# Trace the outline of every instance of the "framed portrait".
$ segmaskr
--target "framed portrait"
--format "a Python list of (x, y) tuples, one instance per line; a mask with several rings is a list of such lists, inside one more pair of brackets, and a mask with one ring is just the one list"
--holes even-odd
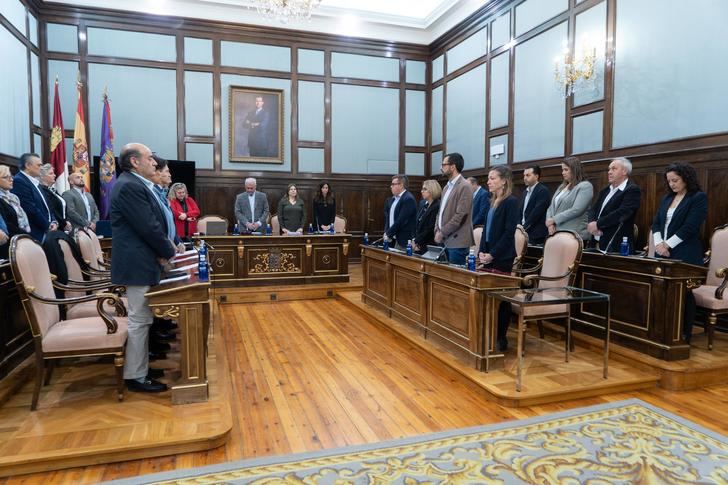
[(231, 86), (229, 98), (229, 131), (230, 135), (229, 146), (229, 158), (231, 162), (283, 163), (284, 150), (283, 145), (283, 90)]

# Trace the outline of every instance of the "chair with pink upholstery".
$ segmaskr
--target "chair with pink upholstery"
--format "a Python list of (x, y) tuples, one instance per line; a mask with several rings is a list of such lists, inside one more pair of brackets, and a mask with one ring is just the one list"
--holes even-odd
[[(42, 385), (50, 381), (54, 363), (60, 359), (86, 356), (113, 356), (116, 369), (117, 385), (116, 393), (119, 401), (123, 400), (124, 385), (123, 370), (127, 332), (127, 318), (112, 315), (104, 309), (104, 303), (109, 303), (119, 309), (120, 299), (112, 293), (94, 294), (70, 298), (56, 299), (47, 260), (43, 249), (29, 235), (18, 235), (11, 238), (10, 260), (13, 273), (34, 341), (36, 366), (36, 381), (30, 410), (36, 410)], [(97, 316), (61, 320), (59, 306), (66, 304), (75, 304), (95, 300), (97, 308)]]
[(98, 266), (94, 266), (95, 268), (105, 270), (110, 270), (111, 265), (109, 261), (106, 261), (104, 253), (101, 247), (100, 240), (97, 234), (92, 230), (86, 228), (85, 232), (91, 240), (94, 251), (96, 255), (96, 259)]
[(728, 224), (715, 228), (711, 238), (708, 274), (705, 284), (692, 290), (697, 306), (708, 311), (708, 320), (704, 329), (708, 335), (708, 349), (712, 351), (717, 316), (728, 313), (728, 298), (724, 300), (724, 291), (728, 283)]
[(478, 226), (480, 227), (476, 227), (473, 229), (473, 233), (474, 245), (470, 248), (475, 250), (476, 254), (478, 253), (482, 236), (483, 230), (483, 226)]
[(345, 217), (339, 215), (335, 215), (334, 226), (335, 233), (344, 233), (346, 232), (347, 220)]
[(277, 215), (273, 215), (270, 220), (270, 224), (272, 232), (272, 235), (276, 236), (280, 235), (280, 226)]
[(209, 214), (197, 219), (197, 229), (200, 233), (207, 234), (207, 229), (206, 227), (208, 222), (225, 222), (226, 226), (230, 227), (229, 226), (228, 220), (221, 216)]
[[(583, 241), (577, 232), (566, 230), (559, 230), (547, 238), (544, 244), (543, 255), (538, 264), (532, 269), (517, 271), (516, 274), (528, 274), (524, 278), (523, 282), (525, 286), (531, 286), (536, 282), (536, 288), (553, 288), (573, 286), (583, 250)], [(570, 321), (570, 308), (568, 304), (528, 306), (522, 307), (513, 303), (511, 310), (519, 316), (519, 332), (525, 330), (528, 321), (538, 321), (539, 335), (543, 339), (544, 333), (541, 320), (548, 320), (565, 317), (567, 321), (565, 334), (566, 346), (566, 358), (568, 362), (568, 353), (571, 348)]]
[(516, 256), (513, 263), (513, 271), (517, 274), (522, 268), (523, 264), (523, 260), (527, 250), (529, 242), (529, 238), (528, 234), (523, 226), (519, 224), (516, 228), (514, 239), (515, 240)]
[(86, 267), (82, 268), (82, 272), (94, 280), (110, 279), (110, 269), (100, 263), (104, 258), (102, 253), (101, 255), (102, 260), (99, 260), (99, 254), (96, 249), (92, 237), (84, 230), (78, 230), (76, 233), (76, 240)]

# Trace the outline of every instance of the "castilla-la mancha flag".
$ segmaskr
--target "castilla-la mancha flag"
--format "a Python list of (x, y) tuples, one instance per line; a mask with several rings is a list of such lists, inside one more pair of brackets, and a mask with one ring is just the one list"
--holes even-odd
[(73, 154), (73, 173), (80, 172), (84, 179), (86, 191), (90, 191), (89, 159), (85, 133), (85, 124), (81, 93), (81, 85), (80, 81), (77, 85), (78, 101), (75, 118)]
[(59, 89), (58, 80), (56, 79), (55, 84), (54, 107), (52, 127), (50, 139), (50, 149), (51, 157), (50, 162), (54, 169), (56, 176), (55, 188), (57, 192), (61, 194), (69, 188), (67, 163), (66, 162), (65, 140), (63, 122), (59, 97)]

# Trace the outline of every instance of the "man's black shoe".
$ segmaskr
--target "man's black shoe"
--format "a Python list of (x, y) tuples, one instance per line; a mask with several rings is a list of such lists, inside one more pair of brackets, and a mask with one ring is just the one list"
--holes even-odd
[(150, 379), (158, 379), (164, 377), (165, 373), (163, 369), (153, 368), (148, 368), (147, 378)]
[(162, 352), (156, 352), (150, 351), (149, 354), (149, 359), (150, 361), (163, 360), (167, 358), (166, 353)]
[(153, 341), (171, 341), (176, 339), (176, 334), (165, 331), (159, 330), (161, 331), (155, 331), (150, 334), (150, 339)]
[(163, 392), (167, 390), (167, 385), (159, 382), (153, 379), (145, 378), (143, 382), (140, 382), (135, 379), (126, 379), (125, 382), (129, 391), (136, 392), (145, 392), (152, 393)]
[(157, 353), (163, 353), (167, 352), (171, 350), (171, 347), (169, 343), (161, 342), (157, 342), (151, 341), (149, 347), (150, 352)]

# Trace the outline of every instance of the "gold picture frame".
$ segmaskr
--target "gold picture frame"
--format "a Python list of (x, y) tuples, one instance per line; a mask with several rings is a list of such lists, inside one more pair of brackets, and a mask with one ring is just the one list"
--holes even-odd
[(239, 86), (230, 86), (229, 99), (229, 158), (231, 162), (246, 162), (280, 164), (284, 163), (283, 129), (284, 91), (277, 89), (254, 88)]

